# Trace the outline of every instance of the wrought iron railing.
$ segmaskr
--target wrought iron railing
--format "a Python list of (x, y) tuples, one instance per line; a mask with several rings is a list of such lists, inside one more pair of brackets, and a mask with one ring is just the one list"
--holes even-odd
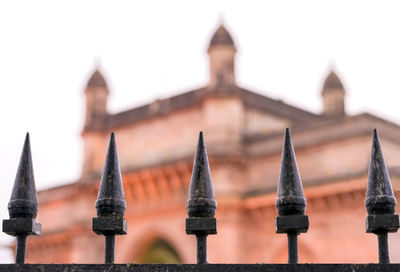
[(25, 264), (26, 238), (30, 235), (41, 235), (41, 226), (36, 220), (38, 208), (31, 156), (29, 135), (27, 133), (8, 208), (10, 219), (3, 220), (3, 232), (16, 237), (16, 264), (0, 264), (0, 271), (190, 271), (343, 271), (400, 271), (400, 264), (390, 264), (388, 248), (388, 232), (396, 232), (399, 227), (399, 216), (394, 214), (396, 203), (382, 151), (377, 131), (374, 129), (365, 204), (368, 214), (366, 221), (366, 231), (378, 235), (378, 245), (379, 264), (298, 264), (298, 251), (297, 238), (300, 233), (308, 232), (309, 224), (308, 218), (305, 214), (306, 203), (289, 130), (285, 130), (280, 175), (278, 185), (276, 204), (278, 215), (276, 219), (276, 233), (287, 233), (288, 241), (288, 264), (207, 264), (207, 235), (217, 234), (217, 222), (215, 216), (217, 205), (214, 195), (206, 147), (202, 132), (200, 133), (195, 156), (187, 203), (186, 233), (197, 237), (197, 264), (114, 264), (115, 235), (123, 235), (127, 233), (127, 226), (124, 216), (126, 207), (114, 133), (111, 134), (105, 165), (96, 202), (97, 217), (93, 219), (92, 229), (97, 234), (105, 236), (105, 264)]

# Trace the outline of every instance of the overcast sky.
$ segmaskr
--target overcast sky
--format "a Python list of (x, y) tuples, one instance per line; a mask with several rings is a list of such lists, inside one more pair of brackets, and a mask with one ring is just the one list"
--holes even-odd
[[(342, 80), (347, 92), (347, 110), (351, 114), (367, 111), (399, 123), (400, 61), (400, 1), (254, 1), (98, 1), (0, 1), (0, 118), (2, 128), (0, 147), (0, 179), (3, 184), (0, 196), (0, 218), (7, 218), (7, 205), (26, 131), (30, 131), (36, 182), (38, 189), (73, 181), (79, 176), (82, 157), (80, 136), (84, 113), (84, 85), (98, 62), (105, 75), (111, 90), (109, 105), (111, 111), (115, 112), (205, 85), (208, 79), (208, 58), (206, 52), (209, 40), (222, 18), (237, 44), (236, 72), (238, 84), (252, 90), (314, 112), (321, 111), (320, 91), (324, 79), (332, 65)], [(6, 234), (0, 234), (0, 241), (6, 241)], [(4, 253), (0, 260), (9, 260)]]

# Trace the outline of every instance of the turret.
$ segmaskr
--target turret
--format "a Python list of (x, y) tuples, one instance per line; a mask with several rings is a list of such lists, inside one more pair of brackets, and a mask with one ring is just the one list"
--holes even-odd
[(96, 69), (87, 82), (85, 91), (86, 99), (86, 108), (85, 121), (82, 135), (84, 144), (83, 161), (83, 165), (81, 179), (84, 182), (91, 181), (93, 177), (96, 177), (100, 174), (102, 161), (102, 152), (105, 147), (105, 141), (103, 135), (99, 133), (105, 124), (105, 120), (108, 115), (107, 108), (107, 101), (109, 93), (108, 87), (104, 77), (100, 71)]
[(240, 154), (242, 146), (242, 139), (245, 121), (245, 108), (243, 100), (235, 92), (236, 89), (235, 84), (234, 64), (236, 49), (233, 39), (222, 23), (215, 32), (211, 39), (208, 50), (210, 62), (210, 71), (209, 94), (202, 103), (204, 127), (203, 128), (208, 140), (209, 146), (214, 154)]
[(340, 80), (334, 71), (331, 71), (327, 77), (323, 85), (322, 91), (321, 93), (323, 101), (323, 114), (327, 116), (345, 116), (345, 90)]
[(235, 85), (234, 61), (236, 52), (236, 48), (234, 44), (233, 40), (231, 36), (224, 26), (221, 24), (216, 31), (212, 37), (209, 46), (208, 51), (210, 63), (210, 79), (209, 86), (214, 87), (220, 85)]
[(97, 124), (103, 121), (105, 116), (107, 116), (107, 100), (109, 92), (107, 84), (101, 72), (97, 68), (88, 81), (85, 89), (86, 101), (85, 128), (89, 128), (96, 127)]

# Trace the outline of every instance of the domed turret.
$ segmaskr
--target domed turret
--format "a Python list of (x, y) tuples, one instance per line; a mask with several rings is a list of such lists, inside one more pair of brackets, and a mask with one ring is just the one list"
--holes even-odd
[(86, 86), (88, 88), (108, 88), (104, 77), (101, 72), (97, 69), (95, 71), (89, 79)]
[(323, 87), (322, 92), (326, 92), (333, 89), (344, 89), (343, 85), (338, 77), (334, 71), (331, 71), (327, 77), (324, 83)]
[(96, 69), (89, 79), (87, 83), (85, 92), (86, 96), (86, 108), (85, 127), (87, 128), (94, 127), (95, 123), (103, 119), (107, 114), (107, 100), (109, 92), (107, 84), (104, 77), (100, 71)]
[(234, 44), (233, 40), (231, 36), (224, 26), (225, 25), (221, 24), (212, 37), (210, 43), (209, 48), (210, 48), (216, 45), (227, 45), (234, 46)]
[(87, 81), (85, 89), (86, 105), (85, 121), (82, 135), (84, 143), (83, 165), (81, 177), (83, 181), (99, 170), (93, 165), (95, 165), (94, 161), (99, 155), (98, 145), (96, 141), (96, 129), (100, 129), (104, 127), (105, 122), (108, 115), (107, 107), (107, 103), (109, 92), (107, 83), (103, 75), (99, 69), (95, 69)]
[(209, 46), (208, 51), (210, 62), (210, 81), (209, 85), (212, 87), (223, 85), (235, 85), (234, 62), (236, 50), (232, 37), (223, 25), (221, 24), (216, 31), (212, 37)]
[(345, 116), (345, 99), (344, 101), (345, 94), (345, 90), (341, 81), (335, 72), (331, 71), (328, 75), (323, 85), (321, 93), (323, 101), (323, 114), (327, 116)]

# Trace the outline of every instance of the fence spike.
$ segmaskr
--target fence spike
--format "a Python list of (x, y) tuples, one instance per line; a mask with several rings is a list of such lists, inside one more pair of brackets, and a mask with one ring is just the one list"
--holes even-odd
[(282, 155), (280, 175), (278, 183), (278, 187), (276, 205), (279, 215), (303, 215), (305, 211), (306, 204), (306, 200), (304, 196), (302, 184), (300, 176), (298, 169), (293, 146), (289, 129), (287, 128), (284, 135), (284, 142), (283, 146)]
[(114, 133), (112, 131), (110, 138), (108, 149), (105, 162), (105, 165), (101, 179), (98, 195), (96, 202), (96, 208), (98, 216), (103, 216), (118, 215), (123, 216), (126, 208), (126, 202), (125, 200), (119, 163)]
[(30, 218), (35, 219), (37, 215), (38, 208), (34, 176), (32, 162), (30, 143), (29, 133), (27, 133), (25, 139), (24, 145), (20, 159), (18, 168), (10, 200), (8, 204), (8, 207), (10, 218)]
[(187, 210), (189, 218), (186, 219), (186, 233), (196, 235), (197, 241), (197, 263), (202, 264), (207, 263), (207, 235), (216, 234), (216, 219), (214, 218), (217, 205), (214, 194), (206, 147), (202, 132), (200, 132), (193, 167), (189, 190), (189, 195), (187, 203)]
[(395, 210), (396, 202), (393, 192), (388, 172), (383, 155), (381, 146), (377, 130), (374, 128), (370, 163), (368, 174), (368, 181), (366, 195), (366, 206), (368, 214), (372, 215), (375, 214), (394, 214)]
[(92, 230), (97, 234), (105, 236), (105, 263), (114, 263), (115, 235), (123, 235), (127, 233), (127, 225), (125, 219), (123, 218), (126, 206), (121, 175), (116, 146), (114, 133), (111, 133), (105, 164), (99, 187), (98, 197), (95, 204), (98, 218), (93, 218)]
[(288, 263), (298, 263), (298, 253), (297, 236), (301, 233), (307, 232), (309, 225), (308, 217), (304, 214), (306, 206), (306, 200), (304, 196), (302, 184), (296, 161), (295, 154), (291, 138), (289, 129), (287, 128), (284, 135), (284, 141), (282, 151), (281, 167), (277, 193), (276, 205), (278, 212), (278, 216), (276, 219), (276, 233), (286, 233), (288, 237)]
[(383, 155), (378, 133), (376, 129), (374, 129), (373, 136), (370, 163), (368, 173), (368, 180), (366, 192), (366, 198), (365, 203), (368, 214), (366, 221), (366, 231), (369, 233), (375, 233), (378, 237), (379, 259), (379, 263), (389, 263), (388, 240), (387, 236), (388, 232), (396, 232), (399, 227), (399, 219), (398, 215), (394, 215), (396, 204), (396, 200), (392, 188), (388, 172)]
[(38, 207), (34, 177), (30, 144), (29, 133), (26, 134), (26, 135), (24, 144), (11, 196), (8, 206), (10, 220), (3, 220), (3, 232), (17, 237), (16, 256), (16, 263), (22, 264), (25, 262), (26, 238), (29, 235), (40, 235), (41, 231), (41, 225), (34, 220), (37, 217)]
[(189, 191), (189, 198), (187, 202), (187, 209), (189, 217), (214, 217), (216, 209), (217, 203), (216, 204), (212, 183), (211, 176), (208, 159), (206, 148), (202, 132), (200, 132), (195, 157)]

